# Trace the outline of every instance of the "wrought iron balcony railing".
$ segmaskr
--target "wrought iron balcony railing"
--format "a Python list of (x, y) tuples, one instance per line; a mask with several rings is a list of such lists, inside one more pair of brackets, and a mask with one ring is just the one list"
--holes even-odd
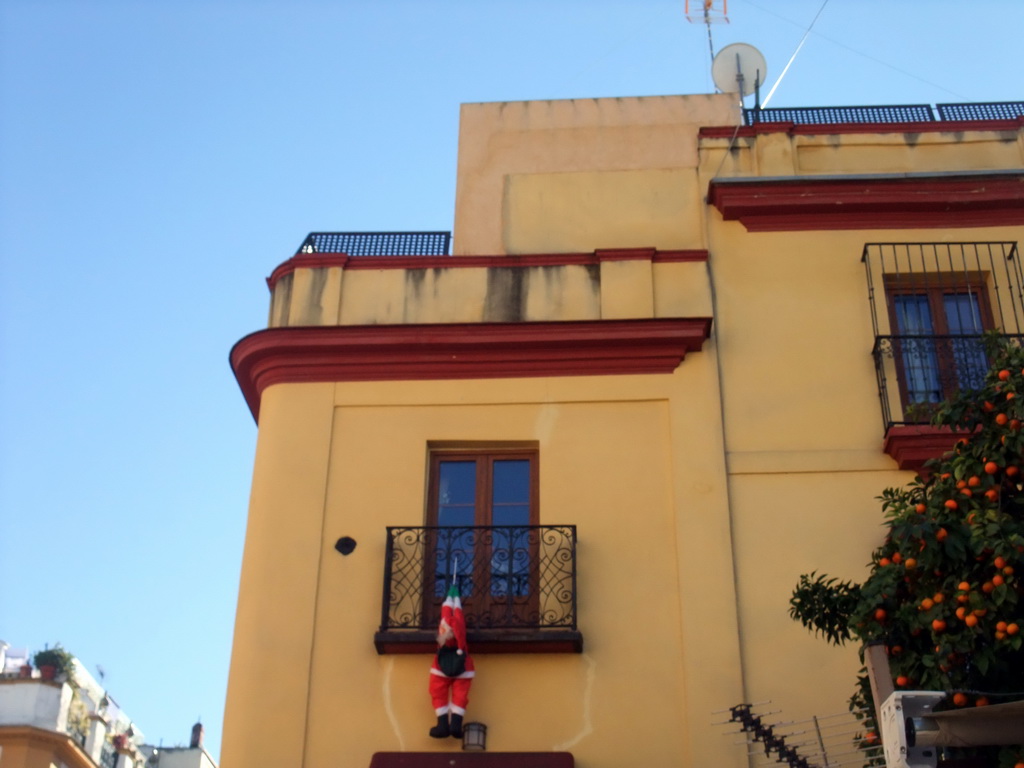
[(947, 399), (957, 392), (981, 387), (989, 364), (985, 351), (984, 332), (995, 329), (1006, 338), (1019, 339), (1024, 329), (1024, 279), (1016, 242), (907, 242), (865, 244), (862, 257), (866, 272), (868, 297), (875, 340), (873, 354), (885, 430), (902, 425), (928, 423), (932, 405)]
[(440, 608), (454, 576), (458, 580), (471, 648), (498, 652), (511, 650), (510, 646), (533, 645), (526, 650), (581, 650), (582, 640), (577, 628), (576, 528), (571, 525), (549, 525), (543, 526), (387, 527), (381, 624), (375, 640), (379, 652), (417, 652), (431, 650), (440, 615)]

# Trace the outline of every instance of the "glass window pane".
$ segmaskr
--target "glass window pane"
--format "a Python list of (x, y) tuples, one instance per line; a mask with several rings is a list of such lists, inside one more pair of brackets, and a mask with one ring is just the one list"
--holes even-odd
[(964, 293), (965, 294), (944, 294), (943, 299), (944, 309), (946, 316), (947, 325), (950, 334), (964, 334), (979, 333), (983, 331), (979, 304), (977, 295)]
[[(938, 373), (938, 362), (934, 338), (902, 338), (894, 345), (901, 357), (908, 399), (910, 403), (938, 402), (943, 398)], [(898, 333), (905, 336), (932, 336), (934, 332), (928, 297), (924, 295), (896, 295), (894, 299)]]
[(512, 525), (521, 526), (530, 524), (530, 461), (523, 459), (499, 460), (493, 462), (492, 518), (492, 525)]
[[(955, 373), (955, 387), (961, 390), (978, 389), (983, 386), (988, 363), (985, 353), (983, 341), (980, 337), (951, 339), (951, 356)], [(983, 330), (978, 295), (969, 293), (944, 294), (943, 303), (949, 334), (958, 335), (981, 334)]]
[(441, 526), (471, 526), (475, 523), (476, 461), (442, 461), (439, 465), (439, 481), (437, 511), (437, 524)]
[(529, 592), (529, 577), (531, 556), (528, 531), (522, 528), (531, 523), (530, 496), (530, 461), (523, 459), (502, 459), (493, 462), (493, 487), (491, 517), (493, 526), (514, 526), (515, 530), (499, 529), (494, 531), (491, 561), (491, 596), (503, 598), (528, 596)]

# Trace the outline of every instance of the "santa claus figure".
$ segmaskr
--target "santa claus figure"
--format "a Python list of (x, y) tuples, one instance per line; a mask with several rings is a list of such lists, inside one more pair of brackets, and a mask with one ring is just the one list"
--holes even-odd
[(463, 734), (463, 721), (470, 688), (475, 673), (473, 662), (468, 652), (464, 614), (457, 585), (453, 584), (449, 591), (443, 604), (437, 635), (438, 650), (434, 657), (430, 673), (429, 691), (438, 723), (430, 729), (430, 736), (436, 738), (456, 737), (461, 738)]

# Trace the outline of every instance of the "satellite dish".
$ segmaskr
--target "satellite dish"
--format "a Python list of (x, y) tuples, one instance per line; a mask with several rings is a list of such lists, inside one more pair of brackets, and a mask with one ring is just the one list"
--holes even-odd
[(724, 93), (737, 93), (741, 98), (756, 91), (765, 80), (767, 70), (765, 58), (755, 47), (744, 43), (733, 43), (723, 48), (715, 57), (712, 63), (712, 77), (717, 88)]

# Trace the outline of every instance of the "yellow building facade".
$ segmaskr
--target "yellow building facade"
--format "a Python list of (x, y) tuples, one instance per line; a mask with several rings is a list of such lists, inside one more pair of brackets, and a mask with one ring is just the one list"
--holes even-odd
[[(1023, 303), (1016, 246), (1024, 232), (1024, 123), (995, 113), (804, 125), (802, 116), (746, 115), (728, 94), (463, 105), (452, 254), (392, 248), (374, 256), (316, 235), (270, 275), (270, 326), (239, 341), (231, 361), (259, 429), (220, 762), (227, 767), (415, 765), (747, 766), (747, 747), (714, 727), (739, 703), (769, 701), (790, 720), (843, 711), (859, 663), (855, 648), (831, 648), (788, 619), (788, 597), (800, 574), (816, 569), (858, 580), (880, 534), (879, 492), (910, 480), (922, 459), (950, 442), (908, 417), (909, 407), (969, 381), (972, 352), (943, 342), (992, 328), (1018, 333)], [(459, 741), (428, 736), (435, 719), (427, 688), (437, 610), (452, 572), (460, 578), (476, 672), (466, 718), (487, 724), (487, 752), (462, 752)], [(924, 353), (905, 338), (924, 334), (935, 338)]]

